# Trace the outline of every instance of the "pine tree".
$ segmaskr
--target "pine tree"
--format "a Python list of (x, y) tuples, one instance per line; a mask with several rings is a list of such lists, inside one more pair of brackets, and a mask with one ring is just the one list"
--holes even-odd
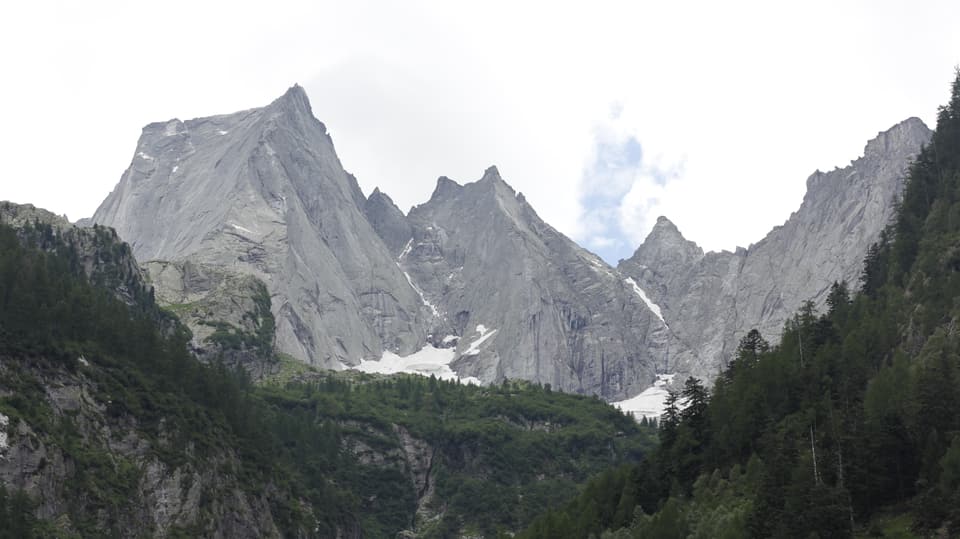
[(850, 296), (848, 287), (846, 281), (840, 282), (834, 281), (828, 294), (826, 301), (828, 308), (828, 315), (832, 318), (838, 318), (842, 320), (845, 315), (850, 304)]
[(672, 390), (668, 390), (668, 395), (665, 401), (665, 409), (659, 420), (659, 428), (661, 445), (669, 450), (672, 446), (676, 439), (676, 433), (680, 420), (680, 410), (678, 404), (679, 398), (679, 394)]

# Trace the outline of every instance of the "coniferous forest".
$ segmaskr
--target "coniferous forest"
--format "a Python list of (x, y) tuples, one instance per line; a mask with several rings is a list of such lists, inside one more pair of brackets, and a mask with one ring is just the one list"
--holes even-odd
[[(222, 363), (202, 364), (188, 353), (189, 330), (159, 306), (130, 264), (130, 249), (109, 229), (98, 227), (89, 232), (59, 228), (38, 220), (18, 227), (0, 224), (0, 413), (7, 418), (14, 443), (28, 453), (45, 453), (36, 474), (53, 485), (44, 498), (28, 496), (19, 484), (0, 489), (0, 537), (120, 537), (135, 536), (204, 537), (221, 530), (223, 513), (233, 511), (232, 489), (267, 500), (264, 508), (281, 536), (308, 537), (358, 536), (387, 537), (416, 526), (425, 537), (445, 537), (468, 533), (489, 536), (522, 528), (544, 511), (575, 496), (578, 484), (613, 464), (639, 460), (655, 443), (655, 433), (599, 399), (554, 392), (547, 386), (512, 381), (485, 388), (411, 375), (392, 376), (307, 371), (301, 376), (253, 384), (243, 371), (228, 370)], [(213, 479), (200, 487), (198, 519), (159, 530), (142, 518), (150, 493), (145, 485), (152, 466), (175, 470), (214, 470)], [(404, 469), (398, 434), (428, 444), (429, 470), (420, 492)], [(63, 405), (63, 388), (79, 388), (79, 405)], [(54, 518), (37, 514), (54, 505)]]
[(780, 344), (771, 347), (756, 330), (742, 338), (737, 354), (710, 390), (691, 378), (671, 400), (660, 425), (660, 446), (644, 461), (605, 472), (589, 482), (576, 500), (539, 518), (521, 537), (712, 538), (759, 537), (960, 537), (960, 70), (947, 105), (940, 108), (934, 137), (912, 163), (896, 218), (866, 255), (859, 293), (852, 294), (847, 283), (834, 283), (825, 312), (818, 313), (810, 302), (787, 323)]

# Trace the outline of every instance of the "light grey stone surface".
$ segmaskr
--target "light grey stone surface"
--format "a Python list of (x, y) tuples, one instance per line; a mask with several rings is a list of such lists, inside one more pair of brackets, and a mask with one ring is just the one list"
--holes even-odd
[(651, 233), (630, 259), (621, 261), (617, 269), (636, 280), (662, 309), (667, 322), (678, 337), (701, 357), (711, 379), (732, 357), (740, 338), (755, 327), (771, 342), (778, 342), (785, 322), (809, 299), (822, 309), (833, 281), (846, 281), (852, 289), (857, 287), (865, 253), (893, 216), (909, 163), (932, 133), (918, 118), (910, 118), (879, 134), (866, 145), (864, 155), (845, 168), (811, 174), (807, 181), (807, 192), (799, 209), (784, 223), (747, 249), (705, 253), (693, 243), (686, 240), (669, 220), (661, 217)]
[[(296, 86), (268, 107), (184, 122), (177, 120), (146, 126), (130, 168), (93, 217), (93, 222), (113, 226), (133, 247), (137, 259), (187, 261), (260, 278), (269, 288), (277, 324), (277, 350), (318, 366), (332, 367), (380, 357), (385, 349), (405, 356), (426, 344), (457, 348), (453, 368), (462, 376), (474, 376), (487, 383), (512, 378), (548, 383), (562, 390), (597, 394), (612, 400), (633, 396), (653, 383), (658, 372), (712, 379), (729, 359), (740, 337), (755, 326), (770, 340), (777, 341), (784, 321), (808, 298), (821, 305), (834, 279), (855, 283), (865, 251), (891, 216), (907, 163), (931, 133), (917, 118), (904, 121), (870, 142), (863, 156), (845, 169), (811, 175), (802, 208), (750, 249), (706, 254), (663, 217), (634, 255), (614, 269), (549, 226), (491, 167), (478, 182), (462, 185), (442, 176), (430, 200), (405, 214), (379, 189), (365, 199), (355, 179), (342, 168), (324, 125), (313, 117), (305, 92)], [(662, 310), (664, 324), (626, 279), (633, 279)]]
[(440, 316), (431, 330), (433, 343), (450, 336), (459, 336), (454, 367), (462, 376), (474, 376), (488, 383), (508, 378), (532, 380), (571, 392), (594, 393), (612, 400), (634, 394), (653, 383), (656, 372), (695, 371), (695, 359), (614, 269), (541, 220), (531, 206), (504, 181), (495, 167), (489, 168), (481, 180), (462, 186), (442, 176), (429, 202), (413, 208), (408, 217), (413, 230), (413, 240), (402, 250), (399, 262)]
[(394, 256), (398, 256), (412, 237), (412, 228), (402, 211), (397, 207), (389, 196), (375, 188), (365, 203), (364, 210), (368, 220)]
[(363, 213), (366, 201), (355, 179), (342, 168), (324, 124), (314, 118), (305, 92), (296, 85), (267, 107), (183, 122), (177, 119), (145, 126), (132, 162), (120, 181), (93, 216), (92, 222), (113, 227), (132, 245), (137, 260), (189, 260), (255, 276), (268, 286), (277, 323), (277, 349), (304, 361), (327, 368), (380, 357), (383, 347), (409, 353), (424, 343), (424, 321), (430, 316)]
[[(273, 353), (273, 341), (269, 329), (273, 326), (265, 296), (265, 284), (251, 274), (229, 271), (217, 266), (198, 264), (188, 260), (179, 262), (149, 261), (142, 266), (146, 279), (153, 288), (157, 304), (174, 313), (191, 331), (190, 351), (200, 360), (206, 362), (220, 361), (229, 368), (244, 368), (254, 381), (273, 373), (278, 366)], [(224, 346), (216, 341), (215, 333), (218, 329), (245, 337), (240, 345)]]

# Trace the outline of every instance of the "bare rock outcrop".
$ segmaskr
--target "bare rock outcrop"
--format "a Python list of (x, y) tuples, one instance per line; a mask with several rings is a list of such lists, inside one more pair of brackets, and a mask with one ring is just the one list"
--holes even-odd
[(504, 378), (532, 380), (568, 391), (599, 395), (613, 399), (634, 393), (650, 385), (658, 372), (691, 371), (695, 360), (620, 273), (540, 219), (532, 207), (502, 179), (496, 167), (490, 167), (480, 180), (463, 186), (445, 177), (439, 179), (431, 199), (408, 213), (413, 235), (399, 255), (399, 262), (438, 317), (432, 328), (434, 340), (457, 338), (455, 368), (458, 372), (490, 383)]
[(429, 316), (394, 261), (394, 257), (367, 220), (364, 211), (366, 201), (355, 179), (343, 169), (324, 125), (314, 117), (302, 87), (295, 86), (267, 107), (183, 122), (177, 119), (145, 126), (132, 161), (119, 183), (94, 214), (93, 223), (113, 227), (133, 248), (134, 256), (143, 263), (150, 260), (191, 261), (254, 276), (265, 283), (273, 300), (278, 350), (310, 363), (331, 368), (380, 357), (384, 347), (401, 352), (415, 351), (425, 340), (423, 319)]
[(685, 238), (668, 219), (661, 217), (650, 234), (630, 259), (620, 261), (618, 271), (636, 280), (662, 309), (663, 316), (677, 336), (703, 359), (708, 379), (714, 377), (732, 357), (740, 338), (756, 327), (770, 342), (778, 342), (785, 322), (809, 299), (822, 309), (833, 281), (846, 281), (851, 288), (857, 287), (864, 256), (893, 216), (909, 164), (932, 133), (918, 118), (909, 118), (868, 141), (863, 155), (846, 167), (828, 172), (815, 171), (807, 180), (807, 192), (799, 209), (783, 224), (746, 249), (706, 253)]

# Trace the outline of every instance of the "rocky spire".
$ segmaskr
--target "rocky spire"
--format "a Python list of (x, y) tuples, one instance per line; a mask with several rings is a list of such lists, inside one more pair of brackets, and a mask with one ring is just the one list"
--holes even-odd
[(398, 256), (412, 237), (412, 229), (405, 216), (388, 195), (375, 188), (366, 201), (364, 208), (365, 215), (370, 223), (394, 256)]
[(648, 236), (629, 259), (621, 260), (619, 265), (621, 269), (627, 269), (630, 274), (641, 272), (649, 268), (663, 268), (669, 272), (685, 271), (703, 256), (703, 250), (695, 243), (686, 239), (673, 222), (664, 216), (660, 216)]
[(453, 196), (461, 190), (462, 186), (453, 180), (445, 176), (440, 176), (437, 180), (435, 188), (431, 196), (430, 200), (441, 199), (451, 196)]
[[(154, 124), (145, 129), (128, 171), (94, 215), (95, 223), (112, 226), (132, 245), (137, 259), (188, 260), (253, 275), (268, 284), (277, 325), (277, 349), (312, 364), (333, 368), (380, 357), (384, 349), (406, 353), (420, 348), (426, 336), (423, 307), (418, 296), (395, 263), (395, 255), (381, 240), (366, 216), (367, 202), (353, 177), (343, 169), (324, 126), (313, 115), (304, 88), (297, 85), (266, 107), (226, 115)], [(385, 199), (373, 202), (389, 213), (393, 203)]]
[(485, 382), (496, 382), (504, 377), (539, 381), (567, 391), (598, 394), (611, 399), (631, 396), (654, 382), (656, 372), (668, 366), (688, 373), (690, 358), (642, 299), (615, 270), (540, 219), (527, 202), (491, 166), (480, 180), (460, 186), (443, 177), (429, 202), (413, 208), (407, 218), (413, 228), (413, 243), (400, 263), (441, 315), (444, 334), (458, 336), (456, 367), (461, 376), (473, 376)]

